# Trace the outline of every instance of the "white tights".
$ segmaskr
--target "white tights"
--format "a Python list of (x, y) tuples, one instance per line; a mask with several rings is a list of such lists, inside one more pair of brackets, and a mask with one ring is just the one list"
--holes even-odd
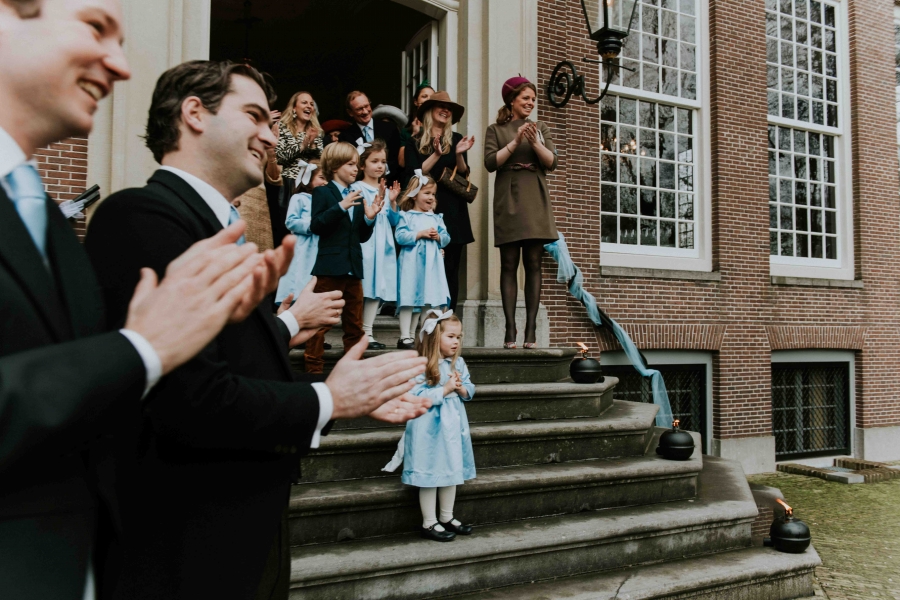
[[(440, 522), (447, 523), (454, 520), (453, 514), (456, 492), (456, 486), (449, 486), (438, 488), (420, 488), (419, 498), (421, 511), (423, 516), (423, 527), (427, 529), (439, 522), (436, 516), (436, 504), (438, 499), (440, 503)], [(442, 526), (438, 525), (439, 530), (443, 530)], [(459, 522), (454, 522), (455, 525), (459, 525)]]
[(363, 331), (370, 341), (374, 341), (373, 330), (374, 322), (377, 316), (379, 307), (381, 303), (376, 299), (364, 298), (363, 317)]
[[(423, 308), (419, 314), (418, 324), (415, 324), (413, 320), (414, 314), (414, 308), (410, 307), (405, 307), (400, 309), (399, 313), (400, 335), (400, 339), (414, 339), (415, 328), (424, 323), (431, 310), (430, 308)], [(444, 312), (444, 307), (436, 307), (442, 312)]]

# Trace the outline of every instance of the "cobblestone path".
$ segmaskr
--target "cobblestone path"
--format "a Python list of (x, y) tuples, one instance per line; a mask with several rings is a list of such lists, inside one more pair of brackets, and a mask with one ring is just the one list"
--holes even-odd
[(876, 598), (900, 600), (900, 479), (879, 483), (850, 485), (825, 481), (821, 479), (778, 472), (748, 477), (752, 483), (780, 488), (789, 505), (794, 506), (794, 514), (810, 526), (813, 544), (824, 562), (817, 570), (816, 576), (824, 596), (830, 600), (867, 599)]

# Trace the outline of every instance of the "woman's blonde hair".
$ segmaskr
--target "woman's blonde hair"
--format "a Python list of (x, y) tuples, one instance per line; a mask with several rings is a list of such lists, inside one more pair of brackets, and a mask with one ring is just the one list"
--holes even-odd
[[(427, 110), (423, 116), (422, 126), (420, 131), (418, 148), (420, 154), (426, 154), (430, 155), (433, 151), (432, 146), (433, 142), (432, 129), (434, 122), (432, 115), (432, 110)], [(449, 154), (452, 144), (452, 138), (453, 134), (452, 127), (452, 122), (448, 121), (444, 126), (443, 133), (441, 137), (442, 155)]]
[(306, 133), (314, 140), (322, 131), (315, 108), (315, 102), (311, 94), (305, 91), (299, 91), (292, 95), (281, 117), (280, 122), (284, 124), (291, 133), (296, 136), (299, 132), (299, 118), (294, 116), (295, 111), (294, 108), (299, 97), (304, 94), (309, 95), (314, 104), (314, 109), (310, 116), (310, 120), (306, 128)]
[(358, 153), (356, 149), (352, 144), (345, 142), (338, 142), (327, 145), (324, 149), (320, 161), (320, 167), (325, 177), (329, 182), (333, 180), (335, 171), (349, 162), (358, 160)]
[[(460, 343), (455, 354), (451, 358), (451, 373), (456, 372), (456, 362), (460, 358), (463, 346), (461, 322), (455, 314), (438, 322), (432, 334), (424, 334), (416, 343), (417, 350), (420, 355), (428, 359), (425, 372), (426, 383), (431, 386), (440, 385), (440, 362), (445, 358), (441, 355), (440, 344), (441, 337), (448, 324), (455, 323), (460, 326)], [(430, 313), (432, 309), (428, 309)]]
[(521, 84), (512, 90), (508, 96), (510, 99), (508, 103), (501, 107), (498, 113), (496, 123), (499, 125), (503, 125), (511, 121), (513, 116), (511, 106), (513, 101), (526, 89), (531, 89), (537, 97), (537, 90), (535, 84), (528, 82)]
[[(417, 177), (413, 176), (404, 190), (399, 205), (400, 210), (405, 211), (412, 210), (415, 206), (415, 196), (407, 196), (411, 193), (418, 187), (419, 181)], [(427, 181), (418, 192), (420, 192), (428, 187), (437, 185), (434, 179), (427, 175), (426, 174)]]

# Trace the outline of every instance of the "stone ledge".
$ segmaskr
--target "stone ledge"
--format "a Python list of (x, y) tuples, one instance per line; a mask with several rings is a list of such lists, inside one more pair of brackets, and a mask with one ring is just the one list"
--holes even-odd
[(710, 281), (717, 282), (721, 281), (721, 272), (688, 271), (665, 269), (656, 269), (623, 267), (601, 266), (601, 277), (620, 277), (660, 279), (681, 280)]
[(835, 279), (813, 278), (778, 276), (770, 276), (771, 285), (786, 286), (796, 286), (819, 287), (840, 288), (863, 289), (864, 285), (863, 280), (843, 280)]

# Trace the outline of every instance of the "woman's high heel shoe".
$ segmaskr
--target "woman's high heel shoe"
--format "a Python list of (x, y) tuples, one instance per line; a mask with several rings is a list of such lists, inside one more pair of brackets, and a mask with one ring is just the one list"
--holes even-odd
[(512, 342), (504, 342), (503, 347), (505, 349), (517, 349), (517, 344), (515, 340), (516, 339), (518, 334), (517, 330), (516, 328), (514, 339)]

